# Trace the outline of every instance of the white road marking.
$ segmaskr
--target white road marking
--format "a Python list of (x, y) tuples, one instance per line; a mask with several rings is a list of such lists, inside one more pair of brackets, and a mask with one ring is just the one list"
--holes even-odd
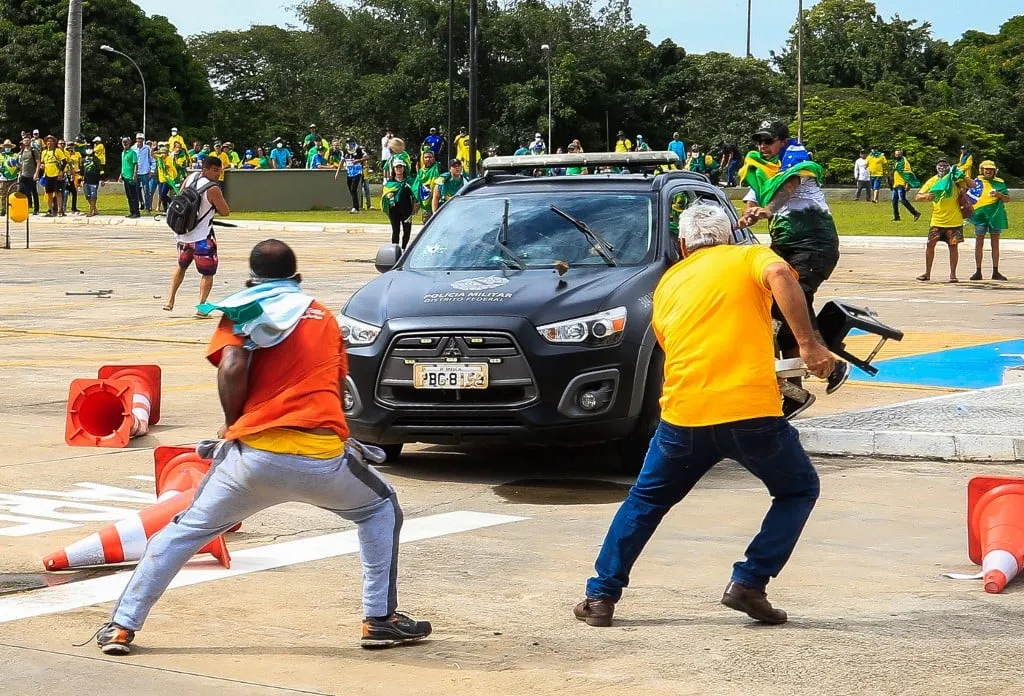
[[(263, 546), (232, 552), (231, 569), (223, 569), (216, 561), (192, 560), (175, 578), (169, 588), (188, 586), (358, 552), (357, 530), (346, 531)], [(118, 599), (130, 578), (129, 572), (12, 595), (0, 600), (0, 624), (31, 617), (65, 612)], [(408, 520), (403, 525), (400, 541), (406, 543), (520, 521), (528, 518), (469, 511), (457, 511)]]
[(156, 502), (156, 497), (154, 493), (122, 488), (87, 482), (74, 483), (76, 490), (63, 492), (35, 489), (27, 489), (18, 491), (18, 493), (45, 497), (78, 500), (127, 503), (144, 505)]
[(129, 479), (148, 482), (155, 482), (155, 476), (149, 475), (131, 475), (127, 477)]

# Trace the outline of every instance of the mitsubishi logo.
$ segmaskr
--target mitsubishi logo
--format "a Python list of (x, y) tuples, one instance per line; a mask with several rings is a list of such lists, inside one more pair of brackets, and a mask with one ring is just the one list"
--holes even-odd
[(458, 346), (455, 338), (450, 338), (442, 354), (442, 357), (458, 359), (464, 356)]

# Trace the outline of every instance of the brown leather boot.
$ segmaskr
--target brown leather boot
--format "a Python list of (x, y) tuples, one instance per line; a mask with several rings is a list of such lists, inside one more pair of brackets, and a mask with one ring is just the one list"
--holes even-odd
[(767, 599), (765, 591), (752, 588), (732, 580), (727, 586), (722, 599), (722, 604), (734, 610), (739, 611), (760, 622), (768, 624), (781, 624), (787, 621), (788, 617), (785, 611), (774, 608)]
[(615, 603), (609, 599), (603, 599), (587, 598), (575, 606), (574, 610), (574, 614), (577, 619), (581, 621), (585, 621), (588, 625), (596, 627), (607, 627), (611, 626), (615, 607)]

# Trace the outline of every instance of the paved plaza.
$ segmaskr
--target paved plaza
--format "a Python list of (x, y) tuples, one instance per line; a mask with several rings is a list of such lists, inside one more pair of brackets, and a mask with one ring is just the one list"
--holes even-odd
[[(965, 487), (980, 472), (1015, 476), (1021, 467), (1013, 463), (959, 461), (926, 444), (910, 458), (867, 451), (844, 457), (813, 456), (822, 478), (822, 498), (788, 567), (769, 589), (771, 600), (791, 613), (789, 625), (758, 627), (718, 603), (732, 567), (757, 529), (769, 500), (757, 480), (729, 462), (716, 467), (664, 522), (639, 563), (610, 629), (589, 628), (571, 617), (605, 531), (631, 481), (617, 474), (606, 448), (578, 450), (409, 448), (399, 461), (382, 469), (399, 490), (406, 517), (400, 576), (400, 609), (434, 622), (435, 634), (423, 644), (383, 652), (359, 649), (360, 570), (352, 542), (352, 525), (313, 508), (291, 503), (257, 514), (227, 539), (236, 560), (231, 572), (197, 557), (185, 578), (158, 603), (129, 658), (106, 659), (87, 638), (107, 617), (126, 575), (43, 574), (40, 558), (152, 502), (153, 447), (188, 444), (213, 435), (221, 420), (213, 369), (201, 357), (215, 322), (192, 319), (198, 278), (190, 271), (173, 313), (161, 311), (174, 258), (173, 238), (165, 226), (36, 225), (31, 249), (0, 250), (0, 551), (0, 663), (6, 666), (0, 694), (120, 693), (249, 695), (294, 694), (694, 694), (709, 695), (928, 694), (1024, 686), (1020, 668), (1023, 584), (1012, 584), (1003, 595), (984, 595), (980, 583), (945, 580), (943, 571), (973, 572), (965, 544)], [(868, 306), (907, 335), (882, 352), (878, 379), (858, 378), (830, 397), (822, 393), (801, 428), (879, 432), (895, 424), (947, 434), (1001, 436), (1020, 422), (1024, 387), (972, 392), (943, 377), (946, 364), (960, 365), (958, 352), (1018, 340), (1024, 308), (1024, 250), (1010, 245), (1000, 265), (1009, 282), (919, 283), (922, 241), (845, 243), (839, 269), (820, 294)], [(371, 259), (390, 234), (380, 227), (250, 226), (218, 232), (221, 261), (214, 297), (242, 287), (249, 248), (264, 237), (279, 237), (295, 247), (306, 290), (337, 312), (350, 294), (376, 274)], [(151, 434), (118, 451), (67, 447), (62, 439), (69, 381), (94, 375), (104, 363), (158, 363), (163, 369), (163, 415)], [(886, 361), (916, 358), (927, 370), (886, 369)], [(859, 353), (871, 341), (858, 335), (850, 344)]]

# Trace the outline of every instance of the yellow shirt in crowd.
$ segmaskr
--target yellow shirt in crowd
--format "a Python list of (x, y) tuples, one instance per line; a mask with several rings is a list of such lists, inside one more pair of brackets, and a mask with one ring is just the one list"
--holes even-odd
[[(949, 228), (963, 227), (964, 219), (960, 211), (958, 195), (946, 196), (942, 201), (933, 202), (932, 212), (930, 222), (930, 227)], [(935, 175), (923, 184), (920, 190), (928, 193), (930, 188), (941, 178)], [(958, 189), (963, 187), (961, 181), (957, 182)]]
[(870, 177), (879, 177), (884, 176), (885, 171), (885, 167), (888, 163), (887, 159), (882, 153), (877, 156), (870, 153), (866, 159)]
[(43, 167), (43, 173), (45, 177), (49, 178), (61, 176), (62, 172), (60, 164), (68, 161), (67, 155), (64, 151), (58, 150), (44, 150), (41, 154), (41, 160)]
[(105, 146), (101, 143), (97, 143), (94, 148), (94, 154), (99, 161), (101, 165), (106, 165)]
[(665, 378), (661, 400), (662, 420), (679, 427), (700, 427), (760, 417), (782, 416), (781, 399), (775, 373), (774, 335), (771, 316), (772, 294), (764, 279), (766, 269), (772, 264), (785, 262), (765, 245), (725, 245), (698, 250), (678, 263), (665, 273), (654, 294), (653, 328), (665, 355)]

